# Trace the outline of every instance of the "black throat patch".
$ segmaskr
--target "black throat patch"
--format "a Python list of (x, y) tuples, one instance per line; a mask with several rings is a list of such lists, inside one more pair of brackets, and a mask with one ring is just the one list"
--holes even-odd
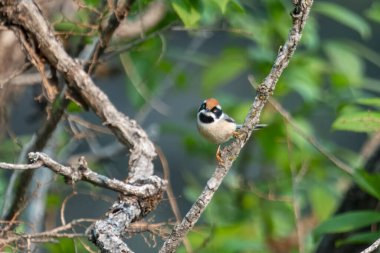
[(210, 123), (214, 122), (214, 118), (210, 116), (205, 115), (204, 113), (200, 113), (199, 118), (201, 122), (206, 123)]

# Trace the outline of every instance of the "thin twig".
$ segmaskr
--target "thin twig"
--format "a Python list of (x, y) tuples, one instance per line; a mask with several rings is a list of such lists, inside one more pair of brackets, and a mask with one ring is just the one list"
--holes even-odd
[(107, 50), (101, 58), (101, 62), (110, 60), (114, 57), (119, 55), (124, 52), (128, 51), (133, 48), (153, 38), (158, 36), (169, 29), (173, 24), (169, 24), (158, 30), (144, 36), (144, 37), (133, 40), (132, 41), (114, 48), (110, 47)]
[(8, 83), (21, 74), (31, 66), (32, 65), (28, 62), (27, 62), (20, 68), (16, 70), (7, 77), (7, 78), (0, 81), (0, 90)]
[[(156, 151), (161, 162), (163, 169), (164, 174), (164, 178), (168, 183), (166, 187), (166, 194), (167, 192), (169, 202), (176, 219), (177, 224), (180, 223), (181, 219), (182, 219), (178, 205), (171, 186), (170, 179), (170, 171), (169, 164), (165, 156), (165, 155), (160, 147), (156, 146)], [(190, 243), (188, 239), (184, 237), (184, 245), (187, 252), (192, 253), (193, 251)]]
[(51, 102), (55, 99), (59, 92), (58, 89), (57, 84), (54, 83), (50, 81), (45, 72), (45, 64), (41, 56), (39, 56), (34, 47), (30, 43), (27, 39), (22, 30), (16, 29), (15, 31), (20, 42), (23, 47), (26, 51), (28, 56), (29, 56), (31, 62), (36, 68), (40, 74), (40, 75), (42, 79), (42, 87), (43, 93), (48, 101)]
[(65, 211), (67, 203), (73, 196), (77, 195), (77, 193), (78, 192), (74, 191), (67, 196), (65, 198), (62, 202), (60, 210), (60, 218), (62, 225), (66, 225), (67, 224), (66, 222), (65, 215)]
[(298, 243), (298, 248), (300, 253), (304, 253), (305, 251), (304, 240), (304, 230), (303, 225), (301, 222), (301, 210), (298, 197), (299, 184), (304, 175), (303, 171), (305, 171), (307, 167), (305, 161), (301, 168), (300, 173), (297, 173), (297, 169), (295, 163), (294, 163), (292, 158), (293, 150), (293, 146), (290, 139), (288, 129), (288, 127), (286, 132), (287, 138), (287, 144), (288, 150), (289, 164), (291, 172), (292, 180), (292, 196), (293, 194), (292, 201), (293, 210), (295, 221), (296, 227), (296, 231)]
[(96, 221), (93, 219), (77, 219), (70, 222), (65, 225), (54, 228), (54, 229), (38, 233), (26, 234), (14, 234), (0, 239), (0, 248), (12, 243), (22, 240), (29, 240), (32, 242), (45, 242), (50, 241), (57, 238), (73, 238), (87, 236), (83, 233), (63, 233), (66, 231), (73, 229), (77, 225), (84, 223), (90, 223)]
[(297, 133), (298, 134), (306, 140), (312, 145), (322, 154), (326, 157), (340, 169), (347, 173), (351, 175), (353, 174), (353, 169), (331, 153), (324, 147), (320, 144), (314, 136), (308, 135), (304, 132), (300, 126), (296, 124), (294, 120), (291, 116), (278, 102), (273, 99), (268, 100), (270, 103), (282, 116), (296, 131)]
[(99, 58), (104, 52), (108, 45), (116, 29), (119, 25), (121, 20), (123, 20), (129, 13), (130, 6), (133, 4), (134, 0), (124, 0), (118, 2), (117, 7), (113, 12), (108, 21), (108, 23), (101, 33), (95, 49), (90, 57), (91, 61), (89, 63), (85, 64), (84, 68), (87, 72), (91, 74), (95, 69), (95, 67)]
[(50, 169), (56, 173), (62, 175), (72, 183), (74, 183), (81, 180), (89, 182), (95, 185), (110, 189), (125, 195), (132, 195), (142, 197), (148, 197), (156, 194), (164, 188), (166, 184), (160, 178), (153, 176), (145, 180), (145, 184), (138, 186), (115, 179), (111, 179), (103, 175), (96, 173), (87, 167), (87, 163), (84, 159), (84, 157), (80, 157), (77, 165), (73, 166), (65, 166), (55, 161), (45, 154), (37, 152), (29, 152), (29, 158), (32, 162), (32, 164), (20, 164), (0, 163), (0, 168), (10, 169), (27, 170), (37, 169), (37, 168), (44, 166)]
[[(114, 37), (116, 40), (119, 38), (125, 39), (137, 37), (141, 37), (141, 38), (145, 37), (146, 33), (160, 23), (162, 19), (166, 17), (167, 5), (166, 1), (162, 0), (154, 0), (156, 1), (151, 1), (149, 5), (143, 10), (139, 10), (139, 14), (137, 18), (130, 20), (127, 19), (123, 21), (116, 31)], [(140, 0), (138, 3), (140, 8), (141, 3)]]
[(219, 187), (241, 150), (248, 140), (253, 130), (259, 121), (261, 112), (274, 90), (278, 80), (283, 71), (287, 66), (301, 38), (302, 32), (304, 27), (313, 2), (312, 0), (306, 0), (304, 1), (298, 1), (292, 13), (293, 24), (287, 40), (280, 49), (270, 72), (261, 85), (257, 88), (257, 94), (241, 130), (241, 137), (236, 139), (230, 144), (225, 147), (221, 152), (222, 162), (217, 166), (213, 175), (208, 181), (206, 186), (181, 223), (174, 228), (169, 238), (164, 243), (159, 253), (175, 252), (183, 239), (189, 231), (196, 223), (207, 206), (210, 202), (214, 194)]
[(105, 134), (111, 134), (110, 130), (108, 128), (94, 124), (79, 117), (75, 115), (68, 115), (67, 118), (68, 121), (72, 121), (88, 129), (90, 129), (96, 132), (102, 133)]
[(174, 31), (180, 31), (178, 32), (186, 31), (190, 32), (209, 33), (213, 33), (220, 32), (231, 33), (239, 35), (244, 35), (242, 36), (251, 37), (255, 35), (251, 32), (247, 31), (243, 29), (232, 28), (226, 27), (217, 27), (197, 28), (192, 28), (180, 26), (173, 26), (171, 30)]
[(43, 162), (41, 161), (36, 162), (31, 164), (16, 164), (6, 163), (0, 162), (0, 167), (1, 169), (14, 170), (28, 170), (35, 169), (39, 168), (43, 166)]

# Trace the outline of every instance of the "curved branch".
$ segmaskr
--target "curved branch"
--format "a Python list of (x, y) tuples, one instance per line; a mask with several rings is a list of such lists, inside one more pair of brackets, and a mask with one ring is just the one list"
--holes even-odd
[(182, 240), (198, 220), (205, 209), (210, 202), (214, 194), (227, 174), (233, 163), (248, 140), (254, 128), (258, 124), (261, 112), (268, 101), (270, 95), (272, 95), (278, 80), (284, 70), (287, 66), (300, 40), (313, 0), (297, 0), (294, 10), (292, 13), (293, 24), (286, 42), (280, 49), (270, 72), (261, 85), (257, 89), (258, 94), (256, 96), (242, 128), (240, 137), (235, 139), (233, 142), (221, 151), (222, 161), (216, 168), (214, 174), (208, 181), (206, 186), (196, 201), (186, 215), (180, 224), (175, 227), (169, 237), (164, 243), (159, 252), (162, 253), (171, 252), (175, 252)]

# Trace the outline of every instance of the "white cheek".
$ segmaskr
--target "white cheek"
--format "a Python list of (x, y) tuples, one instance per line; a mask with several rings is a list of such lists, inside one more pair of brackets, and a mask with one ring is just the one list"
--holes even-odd
[(214, 118), (214, 121), (216, 119), (215, 114), (214, 114), (211, 112), (207, 111), (203, 113), (206, 115), (206, 116)]

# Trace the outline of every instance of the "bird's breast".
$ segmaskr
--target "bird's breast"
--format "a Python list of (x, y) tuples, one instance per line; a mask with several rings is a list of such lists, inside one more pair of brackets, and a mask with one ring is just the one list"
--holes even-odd
[(217, 121), (217, 122), (206, 124), (200, 124), (198, 121), (198, 129), (199, 131), (205, 138), (214, 143), (219, 144), (226, 142), (231, 138), (233, 134), (236, 129), (236, 124), (234, 123), (229, 122), (225, 121)]

